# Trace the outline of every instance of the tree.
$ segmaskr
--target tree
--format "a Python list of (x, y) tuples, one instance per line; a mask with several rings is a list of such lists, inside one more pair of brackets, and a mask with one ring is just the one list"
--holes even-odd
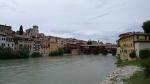
[(150, 58), (146, 58), (148, 59), (144, 59), (141, 63), (141, 64), (144, 68), (144, 73), (146, 78), (150, 78)]
[(17, 57), (20, 58), (29, 58), (29, 50), (25, 47), (24, 47), (18, 51), (19, 56)]
[(140, 50), (139, 55), (141, 59), (145, 59), (150, 57), (150, 50), (146, 49), (142, 50)]
[(142, 27), (145, 33), (150, 33), (150, 21), (145, 21), (147, 22), (144, 22)]
[(23, 35), (23, 26), (21, 24), (19, 31), (19, 35)]
[(137, 57), (136, 54), (136, 52), (134, 51), (129, 54), (130, 58), (132, 58), (132, 59)]
[(31, 56), (31, 57), (35, 58), (33, 57), (42, 57), (42, 54), (38, 52), (33, 52)]

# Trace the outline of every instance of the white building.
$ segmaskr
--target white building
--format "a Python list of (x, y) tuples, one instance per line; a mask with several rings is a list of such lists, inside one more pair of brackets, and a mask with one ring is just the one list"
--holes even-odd
[(140, 50), (145, 49), (150, 49), (150, 41), (136, 41), (135, 44), (135, 48), (136, 54), (139, 58), (139, 54)]
[(3, 33), (0, 33), (0, 46), (6, 48), (8, 47), (14, 50), (15, 48), (14, 38), (11, 36), (9, 36)]

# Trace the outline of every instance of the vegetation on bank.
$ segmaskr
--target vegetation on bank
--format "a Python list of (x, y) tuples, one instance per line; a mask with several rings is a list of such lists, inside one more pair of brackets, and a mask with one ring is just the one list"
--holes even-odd
[(29, 58), (29, 50), (27, 48), (23, 48), (18, 51), (14, 51), (10, 48), (6, 48), (0, 47), (0, 59), (15, 59), (19, 58), (17, 59), (25, 58)]
[(63, 56), (65, 52), (63, 48), (59, 48), (59, 49), (53, 52), (49, 53), (49, 56)]
[(145, 77), (145, 75), (144, 71), (141, 71), (134, 74), (134, 75), (129, 78), (124, 80), (126, 83), (127, 84), (149, 84), (150, 83), (150, 79)]
[[(134, 61), (125, 61), (120, 63), (120, 66), (139, 66), (139, 67), (144, 68), (144, 71), (136, 72), (134, 75), (127, 79), (124, 80), (122, 80), (126, 82), (126, 84), (149, 84), (150, 83), (150, 78), (147, 77), (148, 74), (150, 73), (149, 70), (145, 71), (147, 69), (142, 65), (142, 62), (144, 62), (145, 60), (134, 60)], [(150, 63), (150, 62), (149, 63)], [(149, 64), (150, 65), (150, 64)]]
[(28, 49), (24, 47), (25, 48), (23, 48), (18, 51), (14, 51), (10, 48), (6, 48), (0, 47), (0, 59), (23, 59), (31, 57), (39, 57), (43, 56), (39, 53), (35, 53), (37, 52), (33, 53), (30, 57), (30, 54), (28, 53), (30, 53)]
[[(137, 57), (135, 53), (136, 52), (132, 52), (130, 55), (130, 57), (134, 59), (135, 58), (138, 60), (128, 61), (123, 61), (123, 62), (119, 59), (117, 63), (118, 66), (120, 66), (133, 65), (141, 67), (145, 70), (136, 73), (132, 76), (130, 78), (123, 80), (128, 84), (149, 84), (150, 82), (150, 50), (148, 49), (143, 49), (145, 50), (140, 50), (139, 55), (141, 57), (137, 58)], [(147, 22), (144, 22), (142, 27), (145, 33), (146, 33), (150, 34), (150, 21), (145, 21)]]
[(39, 52), (35, 52), (31, 54), (32, 59), (33, 58), (38, 57), (42, 57), (42, 53), (41, 55)]
[[(121, 61), (119, 58), (117, 65), (120, 66), (124, 66), (131, 65), (138, 66), (144, 69), (143, 71), (139, 72), (138, 72), (129, 78), (124, 81), (128, 83), (126, 84), (149, 84), (150, 80), (150, 50), (149, 49), (145, 49), (143, 50), (142, 50), (139, 52), (140, 58), (136, 59), (138, 60), (128, 61)], [(134, 55), (136, 55), (134, 52), (130, 54), (131, 56), (131, 57), (135, 58), (136, 56)]]

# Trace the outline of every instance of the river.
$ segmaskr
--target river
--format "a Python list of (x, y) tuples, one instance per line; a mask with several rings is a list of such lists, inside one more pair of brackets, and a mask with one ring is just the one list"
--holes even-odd
[(106, 75), (113, 70), (116, 66), (114, 63), (116, 62), (116, 57), (110, 55), (106, 56), (98, 55), (85, 55), (81, 56), (74, 56), (56, 57), (50, 57), (34, 58), (26, 59), (8, 60), (0, 60), (0, 84), (98, 84), (99, 80), (102, 80), (105, 76)]

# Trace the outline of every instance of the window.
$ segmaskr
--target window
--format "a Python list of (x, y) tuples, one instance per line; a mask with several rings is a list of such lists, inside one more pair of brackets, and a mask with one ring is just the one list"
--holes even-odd
[(9, 48), (9, 43), (8, 46)]
[(2, 43), (2, 47), (5, 47), (5, 43)]

